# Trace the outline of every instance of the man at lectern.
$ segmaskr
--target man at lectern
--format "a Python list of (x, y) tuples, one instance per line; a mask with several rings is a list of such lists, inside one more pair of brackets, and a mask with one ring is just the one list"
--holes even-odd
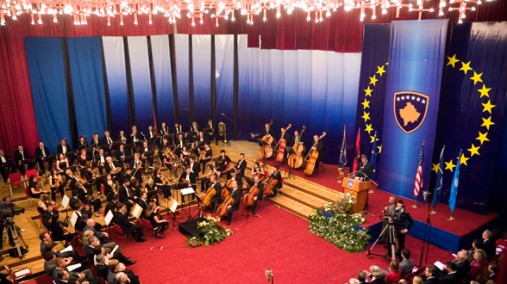
[(371, 176), (373, 172), (373, 166), (368, 160), (367, 156), (364, 154), (362, 154), (358, 165), (358, 169), (356, 175), (356, 177), (358, 177), (362, 180), (366, 181), (371, 180)]

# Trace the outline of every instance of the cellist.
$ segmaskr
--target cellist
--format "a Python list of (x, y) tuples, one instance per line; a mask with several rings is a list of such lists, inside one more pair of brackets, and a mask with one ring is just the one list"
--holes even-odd
[(228, 190), (226, 189), (222, 189), (221, 185), (218, 181), (218, 178), (216, 174), (212, 174), (210, 178), (210, 187), (208, 188), (215, 188), (216, 192), (215, 196), (212, 198), (210, 203), (211, 209), (214, 212), (216, 208), (215, 209), (216, 205), (223, 202), (222, 195), (222, 190)]
[(256, 209), (259, 201), (262, 200), (264, 191), (264, 184), (260, 182), (260, 178), (257, 174), (254, 178), (254, 185), (252, 186), (256, 186), (259, 190), (257, 196), (254, 197), (254, 202), (252, 206), (252, 214), (255, 215), (256, 213)]
[(283, 186), (283, 184), (282, 180), (283, 180), (280, 170), (280, 166), (277, 164), (273, 172), (268, 180), (268, 181), (272, 180), (276, 180), (278, 181), (274, 187), (271, 194), (267, 197), (275, 197)]
[(230, 225), (232, 221), (233, 212), (239, 210), (239, 208), (241, 197), (241, 191), (238, 186), (238, 183), (235, 181), (233, 181), (232, 186), (232, 191), (230, 197), (231, 197), (235, 200), (227, 207), (227, 215), (226, 219), (227, 221), (227, 225)]

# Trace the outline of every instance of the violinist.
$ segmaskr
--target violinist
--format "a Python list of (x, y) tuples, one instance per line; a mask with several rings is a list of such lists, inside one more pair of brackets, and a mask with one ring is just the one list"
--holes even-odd
[(170, 187), (170, 183), (168, 179), (167, 178), (162, 176), (162, 174), (158, 168), (154, 172), (153, 180), (155, 189), (162, 191), (163, 195), (166, 200), (172, 195)]
[(119, 190), (119, 201), (127, 206), (129, 211), (131, 207), (134, 203), (135, 196), (132, 194), (130, 186), (130, 177), (125, 175), (122, 185)]
[(233, 213), (235, 211), (239, 210), (239, 208), (241, 197), (241, 191), (236, 181), (235, 180), (232, 184), (232, 190), (230, 196), (235, 200), (232, 204), (227, 207), (227, 215), (226, 219), (227, 221), (227, 225), (230, 225), (232, 221)]
[(82, 203), (85, 204), (93, 206), (93, 210), (95, 213), (96, 217), (100, 216), (99, 212), (101, 207), (101, 200), (97, 197), (93, 197), (91, 193), (92, 193), (91, 190), (81, 183), (80, 184), (79, 182), (75, 184), (77, 185), (75, 189), (77, 189), (77, 196)]
[(65, 184), (63, 181), (61, 176), (56, 169), (52, 169), (49, 177), (50, 191), (51, 198), (52, 200), (56, 200), (56, 193), (60, 193), (62, 197), (62, 199), (65, 194), (65, 189), (64, 191)]
[(219, 176), (225, 173), (228, 168), (228, 166), (231, 161), (231, 159), (225, 154), (225, 150), (221, 150), (220, 153), (220, 154), (217, 160), (216, 166), (216, 170), (220, 173)]
[(204, 152), (201, 151), (200, 159), (199, 161), (202, 172), (204, 174), (206, 169), (205, 166), (212, 158), (212, 150), (210, 147), (209, 143), (205, 143), (204, 146)]
[(204, 144), (209, 143), (209, 141), (204, 135), (203, 131), (199, 131), (198, 134), (197, 133), (194, 143), (196, 144), (194, 144), (196, 148), (195, 149), (195, 154), (199, 154), (199, 152), (198, 151), (203, 149), (204, 148)]
[(147, 162), (148, 166), (152, 166), (154, 161), (153, 149), (152, 148), (149, 144), (147, 140), (143, 141), (143, 144), (141, 152), (143, 160), (146, 162)]
[(200, 168), (199, 169), (199, 165), (196, 161), (196, 157), (192, 155), (189, 158), (189, 166), (191, 170), (191, 172), (197, 175), (198, 176)]
[(190, 168), (188, 167), (186, 167), (184, 172), (182, 172), (178, 180), (179, 183), (186, 183), (194, 189), (194, 191), (196, 190), (197, 176), (195, 173), (192, 173)]
[(155, 237), (159, 238), (163, 238), (163, 233), (168, 229), (169, 225), (168, 221), (164, 219), (161, 217), (159, 208), (155, 203), (151, 202), (150, 202), (147, 207), (145, 214), (146, 217), (150, 222), (155, 231)]
[(69, 167), (69, 162), (67, 158), (63, 153), (59, 153), (61, 154), (58, 154), (58, 159), (55, 164), (56, 168), (56, 169), (59, 173), (63, 173), (65, 169)]
[(254, 177), (254, 182), (253, 186), (256, 186), (259, 190), (257, 196), (254, 197), (254, 202), (252, 208), (252, 214), (255, 215), (256, 213), (256, 209), (259, 201), (263, 199), (264, 189), (264, 184), (260, 182), (260, 178), (258, 175)]

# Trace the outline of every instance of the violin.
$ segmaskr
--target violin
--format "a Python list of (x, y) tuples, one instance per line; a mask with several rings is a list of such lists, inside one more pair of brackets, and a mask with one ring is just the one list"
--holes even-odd
[(273, 176), (269, 176), (271, 177), (266, 181), (266, 184), (264, 190), (264, 196), (267, 196), (272, 195), (273, 191), (275, 187), (278, 183), (278, 181), (277, 179), (273, 179)]
[(292, 124), (288, 124), (288, 125), (284, 130), (282, 127), (281, 136), (278, 142), (278, 143), (275, 148), (277, 149), (276, 162), (278, 163), (282, 163), (285, 156), (285, 150), (287, 143), (286, 139), (284, 137), (287, 131), (291, 128)]
[[(217, 207), (216, 214), (220, 217), (227, 216), (227, 208), (232, 205), (235, 201), (234, 197), (231, 195), (230, 194), (218, 208)], [(227, 191), (226, 189), (225, 191)]]
[(307, 161), (305, 167), (304, 173), (309, 176), (311, 176), (312, 175), (315, 168), (315, 165), (317, 160), (319, 156), (319, 152), (316, 148), (317, 144), (320, 140), (326, 136), (326, 132), (323, 132), (321, 136), (319, 136), (319, 139), (313, 144), (312, 148), (308, 153), (307, 157), (304, 159)]
[(245, 206), (249, 207), (253, 206), (254, 202), (255, 202), (255, 198), (259, 193), (259, 189), (257, 185), (253, 185), (250, 189), (246, 197), (243, 201), (244, 205)]
[(300, 168), (303, 164), (304, 163), (304, 159), (302, 154), (305, 150), (304, 144), (302, 140), (302, 136), (307, 126), (303, 126), (301, 132), (299, 136), (299, 141), (296, 145), (296, 142), (292, 147), (293, 153), (288, 157), (287, 162), (287, 163), (291, 168), (296, 169)]

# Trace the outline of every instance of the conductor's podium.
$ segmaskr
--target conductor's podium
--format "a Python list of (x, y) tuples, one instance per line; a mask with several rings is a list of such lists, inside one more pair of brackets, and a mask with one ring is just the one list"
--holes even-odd
[(358, 213), (364, 210), (367, 203), (368, 197), (368, 192), (371, 185), (371, 181), (364, 181), (356, 180), (350, 177), (344, 177), (343, 180), (342, 185), (344, 189), (344, 193), (348, 193), (356, 198), (356, 202), (352, 209), (354, 213)]

